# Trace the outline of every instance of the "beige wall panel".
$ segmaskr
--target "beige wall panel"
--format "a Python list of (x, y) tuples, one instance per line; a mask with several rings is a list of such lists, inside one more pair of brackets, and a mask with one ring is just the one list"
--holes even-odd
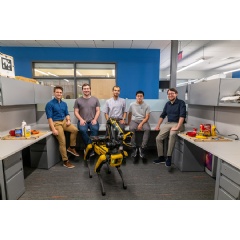
[(112, 89), (114, 85), (115, 87), (115, 79), (91, 79), (91, 95), (96, 97), (100, 99), (107, 99), (112, 97)]

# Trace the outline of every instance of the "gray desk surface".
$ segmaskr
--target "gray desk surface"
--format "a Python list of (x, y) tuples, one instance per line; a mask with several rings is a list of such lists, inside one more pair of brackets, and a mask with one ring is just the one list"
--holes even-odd
[[(35, 143), (36, 142), (41, 141), (39, 140), (43, 139), (52, 134), (52, 133), (49, 129), (48, 125), (39, 125), (35, 124), (37, 125), (32, 125), (31, 128), (34, 129), (45, 131), (47, 132), (46, 134), (36, 139), (26, 140), (0, 140), (0, 160), (2, 160), (10, 156)], [(1, 132), (0, 135), (1, 137), (7, 135), (8, 133), (8, 131), (4, 132)]]
[(230, 142), (196, 142), (193, 140), (188, 138), (188, 137), (181, 134), (180, 137), (186, 140), (203, 149), (206, 151), (211, 153), (221, 159), (227, 162), (233, 166), (239, 169), (240, 169), (240, 141), (238, 140), (234, 140)]
[[(20, 151), (25, 148), (43, 139), (52, 134), (52, 133), (49, 129), (49, 125), (47, 124), (33, 124), (35, 125), (31, 125), (31, 129), (42, 130), (42, 131), (46, 131), (48, 132), (44, 135), (36, 139), (26, 140), (0, 140), (0, 160), (2, 160), (10, 156), (15, 153)], [(105, 131), (106, 129), (106, 125), (104, 124), (100, 124), (100, 131)], [(6, 132), (0, 132), (0, 137), (2, 137), (8, 134), (9, 131), (4, 131)], [(156, 124), (150, 124), (152, 131), (156, 126)], [(126, 126), (125, 130), (127, 131), (129, 130), (129, 126)]]

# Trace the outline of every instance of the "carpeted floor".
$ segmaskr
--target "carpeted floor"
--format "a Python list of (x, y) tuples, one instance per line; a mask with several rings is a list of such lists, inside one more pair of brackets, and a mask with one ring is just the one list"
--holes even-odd
[(24, 166), (25, 182), (26, 191), (18, 200), (214, 200), (214, 195), (215, 179), (204, 172), (181, 172), (173, 166), (171, 173), (167, 170), (164, 164), (153, 164), (152, 162), (156, 157), (154, 151), (149, 150), (147, 153), (148, 159), (145, 163), (140, 159), (137, 164), (133, 164), (133, 160), (129, 157), (121, 167), (126, 185), (128, 189), (123, 189), (121, 178), (116, 169), (111, 167), (111, 173), (107, 174), (107, 166), (103, 165), (101, 172), (106, 193), (106, 195), (102, 197), (100, 183), (97, 175), (94, 171), (94, 167), (97, 157), (90, 160), (90, 165), (93, 177), (89, 179), (88, 170), (83, 159), (83, 153), (81, 152), (79, 157), (74, 158), (71, 162), (75, 165), (75, 168), (71, 169), (64, 168), (60, 162), (48, 170), (42, 169), (35, 169)]

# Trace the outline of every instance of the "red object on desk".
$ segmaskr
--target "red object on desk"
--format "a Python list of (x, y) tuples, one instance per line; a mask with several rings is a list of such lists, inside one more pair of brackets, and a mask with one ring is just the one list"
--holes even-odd
[(194, 131), (190, 132), (187, 132), (186, 134), (191, 137), (195, 137), (196, 136), (196, 132)]
[(10, 130), (9, 132), (10, 136), (15, 136), (15, 130)]

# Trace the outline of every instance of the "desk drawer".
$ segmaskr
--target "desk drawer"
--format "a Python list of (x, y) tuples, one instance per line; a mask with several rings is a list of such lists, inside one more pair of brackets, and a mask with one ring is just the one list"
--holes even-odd
[(20, 171), (13, 177), (6, 182), (6, 186), (7, 198), (9, 200), (17, 200), (25, 191), (24, 176), (23, 171)]
[(234, 199), (231, 195), (226, 192), (221, 188), (219, 188), (218, 200), (234, 200)]
[(240, 171), (223, 161), (222, 160), (221, 169), (221, 173), (231, 180), (239, 185), (240, 185)]
[(220, 176), (220, 187), (221, 187), (225, 190), (236, 199), (240, 198), (239, 197), (240, 190), (240, 186), (239, 186), (224, 176)]
[(4, 170), (5, 170), (16, 164), (18, 162), (22, 160), (22, 156), (21, 152), (18, 152), (10, 156), (3, 160), (4, 166)]
[(23, 168), (22, 161), (20, 161), (17, 163), (5, 170), (5, 172), (4, 172), (6, 180), (8, 180), (18, 173), (18, 172), (23, 171)]

